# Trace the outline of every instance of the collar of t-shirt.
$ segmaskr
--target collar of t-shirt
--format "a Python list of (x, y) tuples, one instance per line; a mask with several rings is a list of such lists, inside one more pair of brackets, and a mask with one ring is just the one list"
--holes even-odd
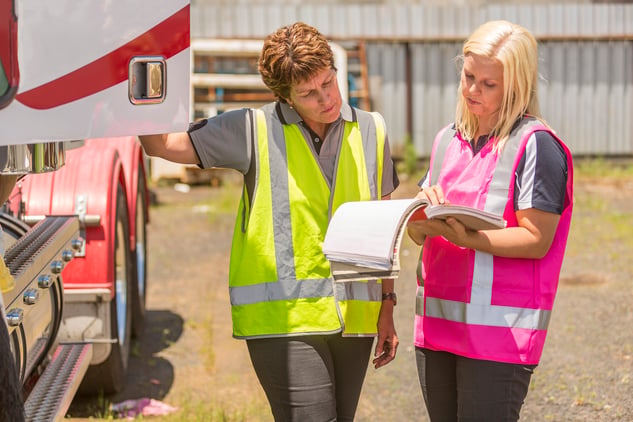
[[(297, 124), (303, 120), (294, 108), (291, 108), (287, 103), (279, 102), (278, 105), (278, 109), (281, 113), (281, 119), (282, 123), (287, 124)], [(341, 109), (340, 117), (344, 120), (351, 122), (355, 121), (355, 116), (351, 108), (348, 103), (343, 103)]]
[[(479, 136), (477, 143), (474, 142), (474, 140), (470, 140), (469, 142), (473, 151), (473, 155), (475, 155), (481, 151), (481, 150), (491, 139), (489, 134)], [(515, 122), (510, 132), (514, 132), (524, 118), (528, 116), (527, 114), (519, 117)]]
[[(323, 141), (303, 120), (294, 108), (292, 108), (286, 103), (279, 102), (277, 109), (280, 114), (280, 120), (285, 124), (297, 124), (304, 128), (309, 135), (317, 155), (320, 154), (321, 146), (323, 145)], [(355, 115), (349, 105), (343, 102), (339, 119), (351, 122), (355, 121)]]
[(473, 140), (470, 141), (470, 144), (473, 151), (473, 155), (474, 155), (478, 154), (481, 150), (490, 140), (490, 138), (488, 134), (479, 137), (477, 143)]

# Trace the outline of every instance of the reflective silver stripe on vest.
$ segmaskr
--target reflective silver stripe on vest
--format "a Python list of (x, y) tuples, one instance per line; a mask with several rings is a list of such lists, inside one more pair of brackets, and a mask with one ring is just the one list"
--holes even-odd
[[(378, 166), (377, 157), (377, 142), (376, 135), (377, 131), (373, 117), (367, 113), (363, 113), (357, 112), (357, 117), (362, 136), (366, 167), (366, 173), (370, 176), (374, 174), (379, 177), (377, 170)], [(369, 176), (369, 181), (370, 194), (372, 199), (381, 199), (382, 193), (378, 191), (378, 180)]]
[(270, 177), (274, 239), (277, 265), (278, 281), (292, 280), (292, 284), (296, 284), (295, 268), (291, 264), (294, 258), (289, 193), (287, 154), (283, 126), (274, 112), (274, 108), (265, 109), (267, 123)]
[[(294, 266), (291, 264), (294, 260), (288, 184), (287, 159), (283, 126), (274, 111), (273, 107), (266, 106), (262, 108), (266, 116), (268, 139), (269, 165), (270, 167), (273, 226), (278, 281), (244, 286), (235, 286), (230, 288), (231, 305), (244, 305), (257, 303), (269, 300), (288, 300), (306, 298), (326, 297), (334, 295), (333, 280), (330, 278), (297, 280)], [(367, 282), (349, 282), (347, 283), (337, 283), (337, 291), (336, 296), (338, 300), (368, 300), (381, 301), (380, 294), (375, 299), (367, 293)], [(253, 143), (259, 147), (258, 142)], [(375, 146), (375, 134), (373, 137)]]
[[(547, 329), (552, 312), (548, 310), (530, 309), (513, 307), (466, 303), (427, 297), (426, 300), (426, 316), (433, 317), (466, 324), (531, 329)], [(421, 315), (423, 311), (423, 300), (420, 296), (416, 302), (416, 314)], [(422, 295), (422, 289), (419, 289), (418, 295)]]
[[(551, 311), (547, 310), (492, 305), (492, 289), (494, 264), (492, 255), (479, 251), (475, 251), (473, 277), (473, 281), (471, 289), (471, 303), (466, 303), (429, 297), (426, 298), (426, 315), (432, 317), (470, 324), (503, 327), (510, 327), (532, 329), (546, 329), (550, 320)], [(503, 215), (508, 198), (508, 193), (509, 186), (513, 179), (514, 163), (521, 143), (522, 135), (527, 130), (534, 126), (541, 125), (539, 121), (532, 119), (524, 119), (512, 132), (502, 150), (494, 171), (487, 196), (484, 210)], [(444, 158), (447, 148), (455, 134), (455, 130), (448, 128), (443, 135), (436, 151), (436, 159), (431, 175), (431, 184), (437, 183)], [(417, 300), (416, 305), (416, 313), (421, 316), (424, 312), (422, 300)], [(419, 295), (424, 290), (419, 289)]]
[[(378, 155), (376, 133), (377, 131), (375, 122), (371, 114), (363, 111), (354, 109), (362, 139), (366, 168), (366, 174), (369, 176), (375, 174), (377, 178), (383, 176), (378, 174), (377, 170), (378, 166), (377, 159)], [(371, 199), (375, 200), (381, 198), (383, 194), (378, 192), (378, 180), (370, 176), (368, 181), (369, 185)], [(337, 180), (338, 168), (342, 143), (338, 147), (338, 152), (334, 168), (335, 168), (331, 189), (333, 193)], [(332, 216), (332, 206), (333, 196), (332, 194), (329, 203), (329, 215)], [(344, 127), (343, 132), (346, 132)]]
[(341, 301), (353, 299), (363, 301), (382, 301), (382, 286), (375, 280), (371, 280), (366, 282), (339, 282), (335, 283), (336, 297), (337, 301)]
[(315, 298), (333, 295), (332, 279), (326, 279), (320, 279), (302, 280), (300, 283), (295, 280), (284, 279), (277, 282), (263, 283), (247, 286), (231, 287), (230, 292), (231, 305), (244, 305), (257, 303), (265, 301), (271, 301), (304, 298)]
[(431, 172), (429, 176), (429, 187), (437, 184), (444, 159), (448, 146), (453, 140), (456, 134), (456, 130), (452, 127), (448, 127), (442, 134), (437, 146), (435, 150), (435, 154), (433, 160), (433, 167), (431, 168)]

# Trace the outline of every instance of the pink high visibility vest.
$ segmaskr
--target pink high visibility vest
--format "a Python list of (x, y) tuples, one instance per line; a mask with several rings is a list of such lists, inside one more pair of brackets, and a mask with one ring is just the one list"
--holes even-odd
[(536, 131), (548, 131), (560, 142), (567, 156), (568, 176), (564, 207), (551, 248), (542, 259), (522, 259), (504, 258), (471, 249), (459, 247), (439, 236), (425, 239), (423, 247), (416, 303), (415, 330), (415, 346), (444, 351), (472, 358), (511, 363), (537, 364), (541, 357), (557, 287), (571, 220), (573, 191), (573, 170), (571, 153), (562, 141), (536, 119), (527, 117), (521, 121), (500, 152), (493, 152), (493, 142), (489, 142), (475, 157), (469, 144), (448, 127), (439, 133), (434, 143), (429, 175), (431, 184), (440, 184), (450, 202), (472, 206), (503, 215), (509, 227), (517, 226), (514, 203), (515, 172), (530, 136)]

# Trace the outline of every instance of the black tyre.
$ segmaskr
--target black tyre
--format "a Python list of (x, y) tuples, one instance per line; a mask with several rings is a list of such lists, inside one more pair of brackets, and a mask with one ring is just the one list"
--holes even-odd
[(133, 257), (130, 249), (128, 216), (125, 193), (120, 185), (117, 192), (115, 235), (115, 251), (114, 255), (115, 281), (115, 296), (111, 302), (111, 308), (110, 329), (113, 337), (117, 341), (112, 344), (111, 353), (103, 363), (90, 367), (80, 387), (80, 394), (95, 394), (99, 393), (114, 394), (123, 388), (125, 381), (130, 351), (131, 335), (132, 302), (131, 298), (133, 275)]
[[(0, 315), (0, 378), (3, 382), (0, 382), (0, 420), (5, 421), (20, 421), (24, 420), (24, 411), (21, 393), (22, 391), (22, 386), (20, 382), (18, 369), (15, 364), (16, 362), (11, 346), (11, 341), (5, 322)], [(7, 214), (0, 212), (0, 224), (2, 225), (3, 241), (6, 249), (27, 232), (29, 228), (26, 224)]]
[(143, 173), (139, 168), (135, 213), (135, 238), (136, 242), (134, 250), (133, 272), (132, 309), (132, 336), (135, 338), (140, 338), (143, 332), (145, 323), (146, 301), (147, 275), (147, 230), (148, 200), (146, 192), (146, 181)]

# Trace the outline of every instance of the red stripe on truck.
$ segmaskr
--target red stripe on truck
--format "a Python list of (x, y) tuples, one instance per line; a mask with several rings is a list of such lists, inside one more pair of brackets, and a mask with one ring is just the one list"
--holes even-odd
[(49, 109), (75, 101), (111, 87), (128, 79), (128, 68), (130, 59), (135, 56), (144, 55), (153, 55), (162, 56), (167, 59), (189, 47), (190, 43), (189, 18), (190, 9), (188, 4), (173, 15), (131, 41), (106, 55), (63, 76), (32, 89), (18, 94), (15, 99), (30, 108), (39, 109)]

